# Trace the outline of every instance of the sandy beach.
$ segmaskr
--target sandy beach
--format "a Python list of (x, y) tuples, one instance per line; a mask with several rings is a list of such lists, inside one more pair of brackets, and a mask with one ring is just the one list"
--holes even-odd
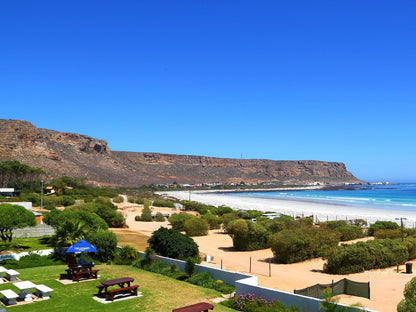
[(183, 200), (189, 200), (196, 201), (207, 204), (217, 206), (223, 205), (228, 206), (234, 209), (248, 210), (250, 209), (262, 211), (272, 211), (288, 215), (293, 217), (300, 216), (313, 216), (315, 221), (321, 221), (347, 219), (365, 219), (369, 224), (379, 220), (400, 222), (399, 218), (405, 218), (404, 222), (404, 226), (409, 227), (415, 227), (416, 221), (416, 212), (409, 211), (380, 209), (357, 207), (338, 204), (312, 202), (310, 201), (304, 201), (280, 199), (271, 199), (254, 197), (232, 196), (219, 193), (204, 191), (174, 191), (172, 192), (159, 192), (159, 194)]
[[(370, 282), (371, 292), (371, 299), (343, 295), (339, 296), (341, 303), (349, 304), (358, 303), (365, 307), (374, 311), (385, 312), (391, 312), (396, 311), (396, 306), (403, 297), (403, 291), (406, 283), (412, 279), (416, 274), (405, 274), (405, 265), (401, 265), (398, 272), (396, 267), (367, 271), (361, 273), (345, 275), (332, 275), (321, 272), (325, 261), (319, 258), (289, 265), (270, 263), (270, 270), (271, 276), (269, 276), (269, 260), (274, 256), (270, 249), (247, 252), (238, 252), (233, 250), (231, 237), (217, 230), (211, 230), (207, 236), (193, 237), (199, 246), (201, 254), (208, 254), (213, 258), (210, 263), (203, 263), (209, 265), (228, 270), (249, 273), (259, 277), (259, 285), (289, 292), (293, 292), (294, 289), (301, 289), (318, 283), (327, 284), (345, 277), (352, 280), (362, 282)], [(138, 205), (125, 203), (120, 205), (125, 215), (130, 231), (136, 231), (148, 236), (161, 226), (169, 227), (168, 222), (138, 222), (134, 220), (134, 216), (142, 212)], [(163, 211), (163, 208), (152, 208), (156, 210)], [(259, 209), (259, 205), (254, 208), (247, 204), (252, 209)], [(271, 209), (265, 206), (263, 211)], [(415, 267), (416, 261), (411, 261)], [(251, 259), (251, 273), (250, 270), (250, 257)], [(166, 211), (172, 210), (166, 208)]]

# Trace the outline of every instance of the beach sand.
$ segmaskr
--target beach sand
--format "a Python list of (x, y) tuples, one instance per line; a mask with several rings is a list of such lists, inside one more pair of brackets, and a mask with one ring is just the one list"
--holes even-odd
[[(199, 246), (200, 252), (204, 254), (209, 254), (214, 259), (208, 264), (217, 267), (222, 267), (227, 270), (248, 273), (258, 276), (259, 285), (292, 293), (294, 289), (301, 289), (318, 283), (329, 284), (332, 280), (337, 281), (345, 277), (352, 280), (362, 282), (370, 282), (371, 299), (344, 295), (338, 296), (341, 303), (347, 304), (360, 303), (365, 307), (372, 310), (382, 312), (391, 312), (396, 311), (396, 306), (403, 297), (403, 291), (406, 283), (410, 281), (416, 274), (405, 274), (405, 265), (401, 265), (398, 273), (396, 267), (367, 271), (361, 273), (345, 275), (330, 275), (322, 272), (324, 261), (319, 258), (293, 264), (282, 264), (270, 263), (271, 275), (269, 277), (269, 262), (273, 256), (272, 251), (268, 249), (248, 252), (241, 252), (233, 251), (232, 241), (229, 235), (221, 233), (217, 230), (212, 230), (208, 236), (193, 237)], [(360, 217), (383, 219), (379, 212), (375, 215), (369, 209), (353, 208), (366, 212), (356, 216), (349, 206), (309, 203), (277, 200), (278, 204), (274, 201), (235, 197), (212, 194), (201, 195), (203, 194), (192, 193), (192, 200), (198, 201), (217, 206), (226, 205), (236, 209), (255, 209), (263, 211), (278, 211), (282, 213), (291, 211), (296, 214), (319, 214), (331, 216), (335, 219), (346, 215), (350, 220)], [(123, 208), (126, 217), (129, 230), (137, 231), (150, 236), (152, 232), (162, 226), (167, 226), (169, 223), (149, 222), (135, 222), (133, 217), (139, 213), (141, 208)], [(189, 199), (189, 192), (174, 192), (177, 194), (182, 193), (183, 199)], [(416, 261), (410, 261), (415, 268)], [(250, 256), (251, 258), (251, 273), (250, 270)]]
[(404, 227), (415, 227), (416, 221), (416, 212), (400, 210), (376, 209), (372, 208), (356, 207), (339, 204), (323, 203), (308, 201), (303, 201), (280, 199), (272, 199), (242, 196), (232, 196), (214, 192), (204, 191), (188, 191), (175, 191), (173, 192), (159, 192), (159, 194), (183, 200), (189, 200), (196, 201), (207, 204), (217, 206), (225, 205), (235, 209), (248, 210), (250, 209), (262, 211), (271, 211), (280, 213), (295, 217), (309, 216), (313, 215), (315, 221), (321, 221), (347, 219), (365, 219), (369, 224), (379, 220), (401, 222), (397, 219), (403, 218)]

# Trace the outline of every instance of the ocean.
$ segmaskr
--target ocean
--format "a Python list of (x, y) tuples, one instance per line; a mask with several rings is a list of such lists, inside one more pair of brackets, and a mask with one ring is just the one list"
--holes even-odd
[(416, 212), (416, 183), (399, 183), (401, 184), (381, 185), (352, 185), (345, 189), (331, 190), (313, 190), (291, 191), (276, 191), (252, 192), (224, 193), (228, 196), (241, 196), (277, 199), (283, 199), (323, 203), (334, 204), (339, 204), (358, 207), (393, 210), (407, 211)]

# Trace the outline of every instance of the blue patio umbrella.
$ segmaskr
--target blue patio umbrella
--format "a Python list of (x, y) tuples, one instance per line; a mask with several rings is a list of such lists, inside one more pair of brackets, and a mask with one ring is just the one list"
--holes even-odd
[(79, 252), (97, 252), (97, 248), (93, 245), (84, 240), (79, 240), (79, 241), (67, 248), (66, 252), (68, 253)]

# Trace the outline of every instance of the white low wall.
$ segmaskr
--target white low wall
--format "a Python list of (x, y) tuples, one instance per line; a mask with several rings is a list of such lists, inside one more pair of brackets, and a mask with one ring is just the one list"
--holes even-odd
[(0, 255), (0, 262), (4, 260), (12, 259), (16, 260), (20, 260), (21, 257), (26, 256), (32, 254), (37, 254), (42, 256), (46, 256), (51, 254), (55, 252), (55, 250), (53, 249), (47, 249), (45, 250), (41, 250), (26, 252), (19, 253), (15, 253)]
[[(320, 299), (309, 297), (269, 288), (258, 286), (258, 277), (237, 272), (227, 271), (203, 265), (196, 264), (196, 273), (209, 272), (215, 280), (220, 280), (236, 288), (236, 296), (248, 294), (253, 294), (257, 296), (262, 296), (269, 300), (278, 300), (286, 306), (298, 306), (299, 311), (308, 312), (316, 312), (323, 311), (319, 309)], [(180, 270), (185, 271), (186, 262), (185, 261), (159, 256), (157, 256), (157, 259), (169, 264), (175, 263)], [(145, 253), (143, 252), (139, 252), (139, 257), (144, 257)], [(363, 311), (370, 312), (377, 312), (367, 309), (362, 309)], [(346, 312), (353, 311), (357, 311), (352, 309)], [(338, 305), (342, 306), (344, 305), (340, 304)]]

